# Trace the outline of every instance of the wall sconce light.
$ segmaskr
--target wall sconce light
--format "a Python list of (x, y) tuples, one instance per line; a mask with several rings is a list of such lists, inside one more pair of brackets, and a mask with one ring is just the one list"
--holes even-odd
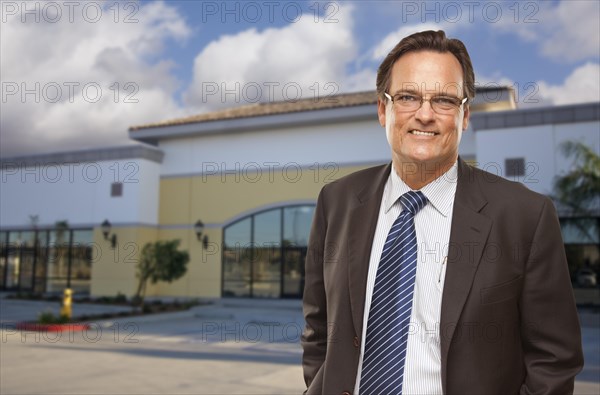
[(116, 234), (113, 233), (113, 234), (109, 236), (111, 228), (111, 224), (107, 219), (102, 222), (101, 227), (102, 232), (104, 236), (105, 240), (110, 240), (112, 250), (113, 249), (115, 249), (117, 242), (117, 238)]
[(198, 241), (202, 241), (202, 244), (205, 249), (208, 247), (208, 236), (206, 235), (205, 234), (202, 238), (202, 233), (204, 229), (204, 225), (201, 220), (199, 220), (195, 223), (194, 228)]

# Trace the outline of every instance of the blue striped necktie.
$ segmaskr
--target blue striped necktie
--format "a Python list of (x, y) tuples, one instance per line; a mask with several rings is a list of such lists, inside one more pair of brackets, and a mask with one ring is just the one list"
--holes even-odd
[(409, 191), (401, 196), (400, 200), (403, 210), (392, 226), (385, 242), (377, 271), (367, 326), (366, 338), (360, 385), (360, 395), (395, 395), (402, 394), (402, 387), (409, 326), (411, 314), (417, 262), (417, 242), (413, 216), (426, 205), (427, 199), (422, 192)]

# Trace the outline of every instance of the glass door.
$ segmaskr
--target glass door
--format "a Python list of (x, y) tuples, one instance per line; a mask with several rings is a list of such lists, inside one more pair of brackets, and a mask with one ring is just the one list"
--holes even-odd
[(282, 282), (282, 298), (302, 298), (304, 287), (304, 274), (305, 260), (307, 251), (307, 247), (291, 247), (289, 246), (284, 248), (284, 256)]

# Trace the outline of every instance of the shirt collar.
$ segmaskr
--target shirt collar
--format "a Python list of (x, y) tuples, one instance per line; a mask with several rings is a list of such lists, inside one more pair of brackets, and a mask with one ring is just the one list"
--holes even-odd
[[(458, 170), (458, 164), (456, 161), (449, 170), (436, 179), (425, 186), (420, 190), (437, 211), (445, 217), (449, 216), (456, 190)], [(384, 202), (386, 214), (403, 194), (412, 189), (399, 177), (392, 164), (392, 168), (387, 183), (386, 194)]]

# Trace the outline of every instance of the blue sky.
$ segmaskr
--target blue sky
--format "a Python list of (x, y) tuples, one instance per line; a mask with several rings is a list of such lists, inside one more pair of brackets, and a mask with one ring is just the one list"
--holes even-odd
[(7, 156), (124, 144), (128, 142), (127, 127), (239, 105), (252, 101), (286, 100), (297, 96), (298, 92), (304, 97), (373, 89), (376, 70), (384, 55), (405, 35), (421, 30), (442, 29), (465, 43), (472, 57), (478, 83), (508, 85), (519, 89), (518, 107), (559, 105), (600, 100), (600, 2), (593, 0), (550, 1), (472, 1), (468, 2), (402, 1), (268, 1), (264, 2), (216, 1), (95, 1), (66, 3), (39, 1), (24, 3), (3, 0), (2, 4), (0, 73), (2, 81), (1, 155)]
[[(257, 3), (252, 1), (252, 6), (246, 6), (241, 2), (223, 2), (176, 1), (168, 3), (178, 9), (189, 25), (194, 27), (194, 33), (184, 45), (171, 47), (168, 52), (180, 67), (176, 73), (186, 86), (191, 80), (194, 58), (207, 44), (223, 35), (233, 35), (252, 28), (260, 30), (285, 27), (301, 11), (300, 19), (304, 18), (333, 23), (340, 21), (341, 15), (338, 7), (351, 6), (357, 54), (366, 54), (379, 44), (384, 37), (397, 30), (403, 25), (414, 26), (416, 32), (423, 23), (438, 25), (463, 41), (469, 49), (477, 74), (489, 77), (505, 76), (522, 86), (527, 83), (542, 80), (552, 84), (561, 84), (575, 68), (591, 60), (598, 62), (600, 49), (572, 60), (551, 58), (542, 52), (540, 39), (522, 39), (516, 31), (532, 31), (542, 34), (560, 23), (549, 20), (559, 18), (561, 6), (567, 12), (567, 8), (558, 1), (534, 2), (456, 2), (372, 1), (352, 1), (337, 3), (308, 1), (296, 2), (284, 9), (286, 2)], [(597, 4), (592, 0), (582, 0), (580, 8), (593, 12), (585, 14), (590, 16), (590, 27), (595, 28), (596, 37), (590, 36), (588, 41), (598, 43), (598, 20), (591, 16), (595, 13), (600, 18)], [(365, 64), (375, 69), (380, 61), (370, 61)], [(356, 63), (348, 63), (349, 71), (356, 71)], [(578, 29), (578, 24), (565, 28)], [(262, 14), (258, 16), (255, 10), (259, 10)]]

